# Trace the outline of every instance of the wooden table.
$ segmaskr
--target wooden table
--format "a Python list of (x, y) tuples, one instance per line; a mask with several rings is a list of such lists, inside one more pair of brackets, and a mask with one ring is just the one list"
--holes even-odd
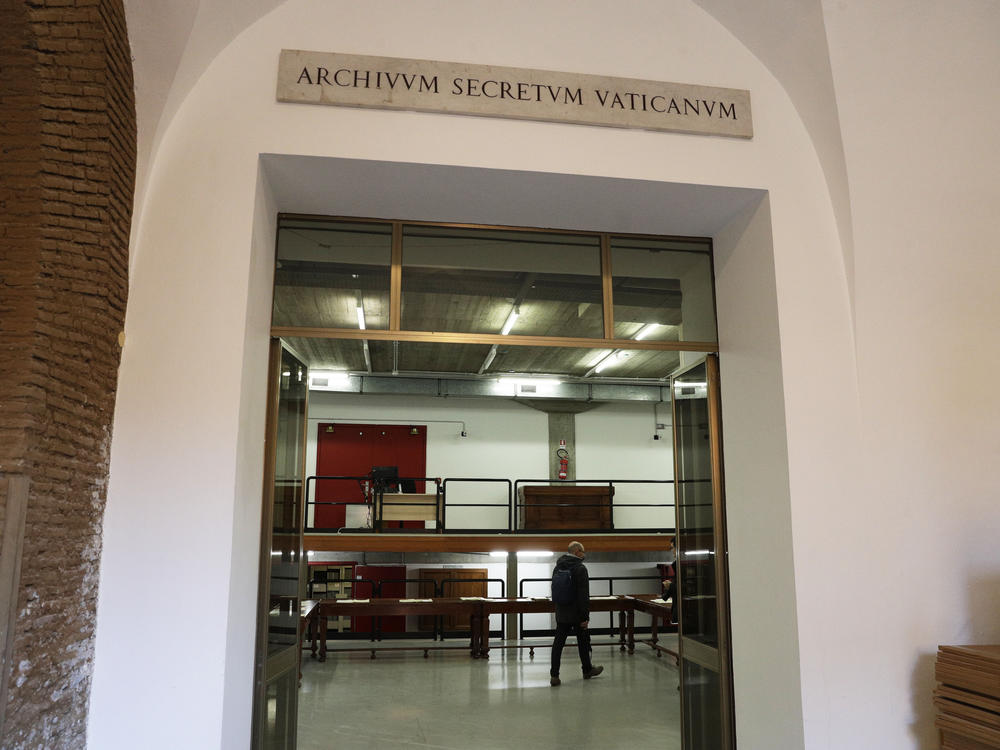
[[(421, 600), (373, 598), (366, 601), (324, 599), (319, 601), (309, 600), (302, 603), (300, 637), (306, 623), (312, 625), (312, 657), (317, 659), (317, 640), (319, 661), (325, 661), (328, 653), (326, 642), (326, 623), (328, 617), (337, 615), (378, 617), (395, 615), (436, 616), (451, 615), (470, 619), (470, 642), (468, 648), (473, 658), (489, 658), (489, 619), (492, 614), (554, 613), (556, 607), (550, 598), (440, 598)], [(619, 612), (619, 648), (633, 655), (635, 648), (634, 615), (637, 610), (652, 615), (652, 638), (645, 642), (658, 652), (668, 653), (676, 659), (678, 653), (658, 645), (658, 620), (670, 617), (670, 606), (651, 601), (653, 596), (618, 595), (609, 597), (593, 597), (590, 601), (590, 612)], [(382, 647), (378, 646), (331, 649), (337, 651), (369, 651), (373, 660), (377, 650), (423, 650), (425, 658), (429, 650), (466, 648), (465, 646), (440, 646)]]
[[(325, 630), (327, 617), (339, 615), (376, 617), (397, 615), (434, 616), (450, 615), (470, 618), (470, 654), (475, 658), (480, 657), (480, 621), (483, 615), (482, 601), (477, 599), (441, 598), (426, 600), (407, 600), (379, 598), (372, 598), (367, 601), (339, 600), (324, 599), (319, 602), (317, 615), (322, 636), (320, 640), (319, 661), (325, 661), (328, 650), (326, 646)], [(423, 650), (426, 658), (428, 650), (463, 648), (466, 647), (442, 646), (382, 647), (377, 646), (343, 649), (333, 649), (339, 651), (369, 651), (373, 659), (377, 650)]]
[[(551, 598), (487, 598), (482, 600), (483, 612), (480, 624), (483, 629), (479, 639), (482, 657), (487, 659), (489, 651), (489, 615), (497, 614), (555, 613), (555, 606)], [(634, 652), (633, 618), (629, 617), (635, 607), (631, 598), (626, 596), (614, 596), (612, 597), (591, 597), (589, 606), (591, 612), (619, 612), (619, 644), (622, 651)]]
[(668, 627), (676, 629), (671, 620), (672, 605), (653, 601), (658, 596), (652, 595), (639, 595), (630, 597), (633, 601), (633, 608), (629, 618), (633, 621), (629, 626), (630, 632), (634, 632), (634, 611), (640, 611), (652, 615), (651, 638), (647, 641), (642, 641), (653, 648), (656, 652), (658, 657), (663, 653), (669, 654), (678, 662), (679, 656), (677, 652), (658, 645), (658, 638), (659, 620), (664, 620)]

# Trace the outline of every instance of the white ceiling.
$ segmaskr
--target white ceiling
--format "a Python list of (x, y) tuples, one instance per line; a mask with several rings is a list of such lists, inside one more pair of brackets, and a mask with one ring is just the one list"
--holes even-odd
[(613, 232), (712, 237), (744, 208), (762, 198), (763, 190), (464, 167), (283, 155), (262, 155), (262, 166), (273, 190), (279, 212), (521, 226)]

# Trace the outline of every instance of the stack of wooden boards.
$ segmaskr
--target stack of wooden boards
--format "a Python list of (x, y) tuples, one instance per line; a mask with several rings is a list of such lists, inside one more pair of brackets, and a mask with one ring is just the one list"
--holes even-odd
[(1000, 645), (983, 646), (939, 646), (935, 671), (938, 685), (934, 693), (934, 701), (938, 714), (935, 724), (941, 731), (941, 750), (986, 750), (1000, 748)]

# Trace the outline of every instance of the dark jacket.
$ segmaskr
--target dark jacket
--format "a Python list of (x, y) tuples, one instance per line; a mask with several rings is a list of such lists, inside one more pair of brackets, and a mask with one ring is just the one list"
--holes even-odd
[(563, 554), (556, 563), (555, 570), (570, 569), (575, 586), (576, 596), (572, 603), (555, 605), (557, 623), (578, 624), (589, 620), (589, 575), (586, 567), (580, 558), (569, 554)]

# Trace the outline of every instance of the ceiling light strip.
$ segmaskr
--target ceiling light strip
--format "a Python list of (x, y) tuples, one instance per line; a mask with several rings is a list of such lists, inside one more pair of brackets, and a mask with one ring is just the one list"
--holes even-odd
[(519, 308), (514, 307), (508, 316), (501, 330), (500, 334), (504, 336), (508, 336), (519, 316)]

